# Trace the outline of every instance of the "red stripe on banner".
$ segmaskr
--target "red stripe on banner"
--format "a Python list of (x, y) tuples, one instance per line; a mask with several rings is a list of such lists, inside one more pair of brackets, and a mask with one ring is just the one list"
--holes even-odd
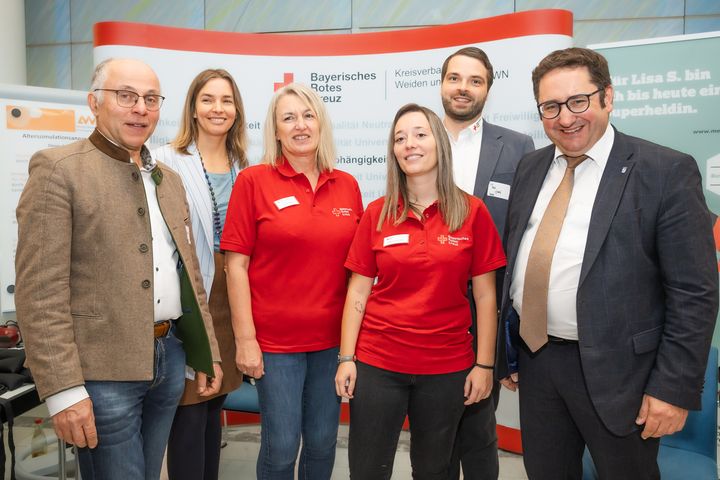
[(325, 56), (375, 54), (424, 50), (493, 41), (532, 35), (554, 34), (573, 36), (573, 19), (571, 11), (555, 9), (545, 9), (515, 13), (453, 24), (413, 29), (370, 33), (313, 35), (237, 33), (187, 29), (129, 22), (99, 22), (94, 25), (94, 46), (124, 45), (172, 50), (233, 54), (282, 56)]
[(496, 425), (496, 430), (498, 438), (498, 448), (518, 454), (522, 454), (522, 449), (521, 434), (520, 430), (500, 425)]

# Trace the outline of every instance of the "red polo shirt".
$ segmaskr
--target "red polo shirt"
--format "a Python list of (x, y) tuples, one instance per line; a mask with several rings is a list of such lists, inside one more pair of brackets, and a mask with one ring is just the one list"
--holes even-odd
[(277, 168), (266, 165), (253, 166), (240, 171), (232, 192), (220, 246), (222, 250), (232, 251), (250, 256), (249, 273), (253, 318), (258, 342), (264, 352), (286, 353), (322, 350), (339, 345), (341, 319), (347, 284), (347, 274), (343, 264), (363, 210), (361, 195), (357, 182), (350, 174), (337, 170), (321, 173), (314, 193), (305, 174), (297, 173), (283, 160)]
[(410, 374), (435, 374), (455, 372), (468, 368), (475, 362), (470, 333), (471, 315), (466, 293), (468, 279), (505, 266), (506, 261), (498, 234), (484, 202), (469, 195), (470, 212), (462, 227), (450, 234), (435, 203), (425, 210), (423, 223), (413, 216), (395, 227), (387, 220), (379, 233), (376, 228), (384, 197), (369, 204), (356, 233), (345, 266), (354, 272), (369, 277), (378, 277), (368, 299), (355, 353), (360, 361), (383, 369)]

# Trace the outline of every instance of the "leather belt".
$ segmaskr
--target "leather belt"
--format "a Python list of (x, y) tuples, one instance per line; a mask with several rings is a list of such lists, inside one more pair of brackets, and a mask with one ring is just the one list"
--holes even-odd
[(572, 345), (576, 345), (579, 343), (578, 340), (565, 339), (563, 338), (557, 337), (550, 335), (548, 335), (548, 342), (550, 343), (557, 344)]
[(165, 337), (169, 332), (172, 326), (173, 320), (164, 320), (166, 321), (154, 322), (154, 337), (157, 338)]

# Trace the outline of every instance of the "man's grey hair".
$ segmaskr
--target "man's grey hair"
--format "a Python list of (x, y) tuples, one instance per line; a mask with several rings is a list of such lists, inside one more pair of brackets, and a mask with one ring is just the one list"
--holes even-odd
[(95, 68), (93, 73), (91, 82), (90, 91), (94, 95), (97, 100), (98, 104), (102, 103), (103, 97), (103, 90), (97, 91), (94, 90), (103, 88), (107, 79), (108, 67), (110, 63), (114, 61), (114, 58), (109, 58), (99, 63)]

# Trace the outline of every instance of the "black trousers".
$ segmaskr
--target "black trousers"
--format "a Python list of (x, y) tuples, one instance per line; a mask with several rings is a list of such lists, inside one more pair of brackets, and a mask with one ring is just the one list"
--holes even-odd
[(391, 478), (398, 439), (406, 414), (409, 418), (411, 438), (410, 456), (414, 480), (447, 480), (450, 460), (458, 423), (464, 409), (463, 387), (469, 369), (453, 373), (433, 375), (416, 375), (397, 373), (357, 362), (357, 379), (354, 397), (350, 402), (349, 458), (350, 476), (352, 480), (387, 480)]
[[(495, 411), (499, 403), (501, 387), (499, 381), (494, 381), (491, 396), (487, 399), (466, 407), (459, 425), (453, 451), (448, 480), (459, 480), (461, 464), (464, 480), (497, 480), (499, 473), (499, 466)], [(469, 301), (472, 321), (470, 331), (473, 336), (473, 349), (477, 353), (477, 340), (476, 307), (472, 291), (472, 281), (467, 284), (467, 297)], [(502, 292), (503, 269), (496, 271), (497, 290), (498, 296), (497, 301), (499, 306), (501, 300), (499, 293)]]
[(167, 459), (168, 475), (170, 480), (218, 480), (221, 442), (221, 412), (223, 404), (227, 395), (221, 395), (204, 402), (178, 407), (173, 422), (167, 448)]
[(448, 480), (458, 480), (460, 476), (460, 467), (462, 464), (463, 480), (497, 480), (499, 475), (499, 466), (495, 411), (499, 402), (500, 392), (500, 383), (495, 380), (491, 395), (487, 398), (475, 404), (466, 407), (462, 416), (455, 441)]
[(519, 383), (520, 419), (525, 468), (530, 480), (580, 480), (582, 476), (582, 457), (586, 444), (592, 456), (601, 480), (659, 480), (660, 476), (656, 458), (660, 440), (655, 438), (644, 440), (640, 437), (641, 428), (624, 437), (614, 435), (605, 427), (595, 410), (586, 387), (578, 345), (574, 343), (551, 343), (532, 355), (524, 348), (519, 348)]

